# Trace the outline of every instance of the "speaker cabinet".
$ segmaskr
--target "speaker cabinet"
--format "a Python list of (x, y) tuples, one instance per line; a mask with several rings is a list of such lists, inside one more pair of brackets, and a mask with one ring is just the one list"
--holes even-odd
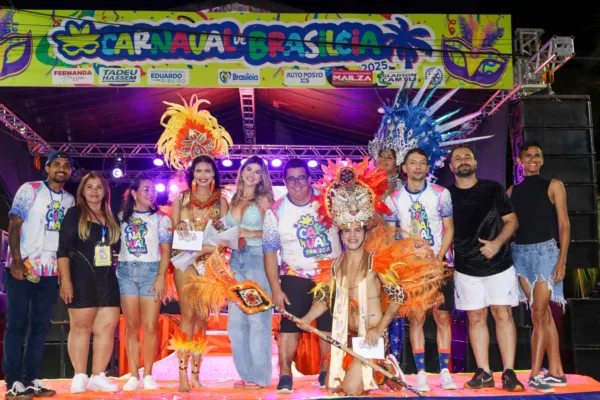
[(600, 265), (598, 235), (597, 194), (597, 178), (590, 96), (528, 96), (511, 103), (510, 132), (514, 166), (514, 184), (518, 183), (522, 178), (522, 167), (517, 165), (517, 159), (522, 143), (529, 141), (534, 141), (540, 144), (544, 152), (544, 163), (539, 174), (546, 179), (560, 179), (566, 187), (568, 209), (571, 228), (571, 241), (567, 258), (567, 268), (595, 268)]
[(589, 376), (600, 381), (600, 368), (598, 368), (598, 360), (600, 360), (600, 298), (594, 298), (590, 299), (567, 299), (567, 311), (565, 315), (565, 325), (569, 327), (567, 330), (567, 343), (571, 344), (574, 371), (578, 374)]

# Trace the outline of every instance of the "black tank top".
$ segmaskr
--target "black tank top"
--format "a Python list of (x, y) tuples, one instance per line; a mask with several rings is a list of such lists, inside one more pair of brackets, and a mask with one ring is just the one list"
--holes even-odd
[(543, 178), (538, 175), (525, 177), (519, 185), (515, 185), (512, 190), (511, 201), (518, 219), (519, 226), (516, 233), (516, 238), (515, 242), (518, 244), (532, 244), (544, 242), (553, 239), (557, 240), (557, 219), (555, 213), (555, 207), (551, 202), (548, 195), (548, 189), (551, 181)]

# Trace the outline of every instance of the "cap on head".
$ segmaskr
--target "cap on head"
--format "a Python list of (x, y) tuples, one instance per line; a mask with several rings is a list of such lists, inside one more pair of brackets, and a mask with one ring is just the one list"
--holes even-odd
[(64, 158), (68, 160), (71, 164), (72, 163), (72, 159), (71, 159), (70, 155), (63, 151), (57, 151), (53, 151), (52, 152), (48, 154), (47, 160), (45, 165), (49, 165), (55, 160), (60, 158)]

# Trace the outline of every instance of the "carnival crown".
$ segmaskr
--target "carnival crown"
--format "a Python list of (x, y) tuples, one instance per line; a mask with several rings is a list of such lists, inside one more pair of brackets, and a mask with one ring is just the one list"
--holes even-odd
[(385, 171), (378, 168), (370, 158), (365, 158), (361, 163), (353, 163), (349, 160), (343, 161), (339, 159), (334, 163), (329, 159), (328, 165), (322, 167), (324, 174), (315, 187), (319, 192), (317, 199), (319, 205), (318, 212), (319, 221), (328, 228), (334, 225), (340, 228), (355, 226), (362, 226), (378, 212), (388, 214), (392, 213), (383, 202), (383, 196), (387, 187), (387, 179)]
[[(169, 107), (161, 118), (161, 124), (165, 129), (156, 146), (158, 154), (163, 154), (167, 166), (180, 170), (186, 169), (192, 160), (201, 155), (206, 155), (212, 158), (222, 158), (228, 156), (228, 147), (233, 143), (230, 135), (207, 110), (199, 110), (200, 105), (204, 103), (210, 104), (210, 102), (192, 95), (189, 105), (182, 97), (183, 105), (165, 102)], [(169, 118), (167, 122), (164, 121)]]

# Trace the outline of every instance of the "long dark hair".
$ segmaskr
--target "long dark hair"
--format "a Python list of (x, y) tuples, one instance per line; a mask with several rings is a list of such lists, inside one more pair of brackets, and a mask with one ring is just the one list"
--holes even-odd
[(210, 164), (212, 168), (214, 173), (214, 177), (213, 177), (215, 185), (215, 189), (219, 189), (221, 188), (219, 172), (216, 164), (214, 160), (208, 156), (202, 155), (197, 157), (193, 160), (189, 169), (187, 173), (187, 179), (188, 187), (191, 191), (194, 178), (194, 171), (197, 164), (202, 162)]
[[(138, 191), (140, 187), (142, 182), (146, 180), (153, 182), (151, 178), (141, 176), (143, 177), (138, 177), (133, 180), (128, 188), (125, 193), (122, 208), (121, 222), (129, 221), (134, 212), (134, 204), (135, 202), (131, 191)], [(155, 203), (150, 209), (150, 215), (154, 214), (157, 208)]]

